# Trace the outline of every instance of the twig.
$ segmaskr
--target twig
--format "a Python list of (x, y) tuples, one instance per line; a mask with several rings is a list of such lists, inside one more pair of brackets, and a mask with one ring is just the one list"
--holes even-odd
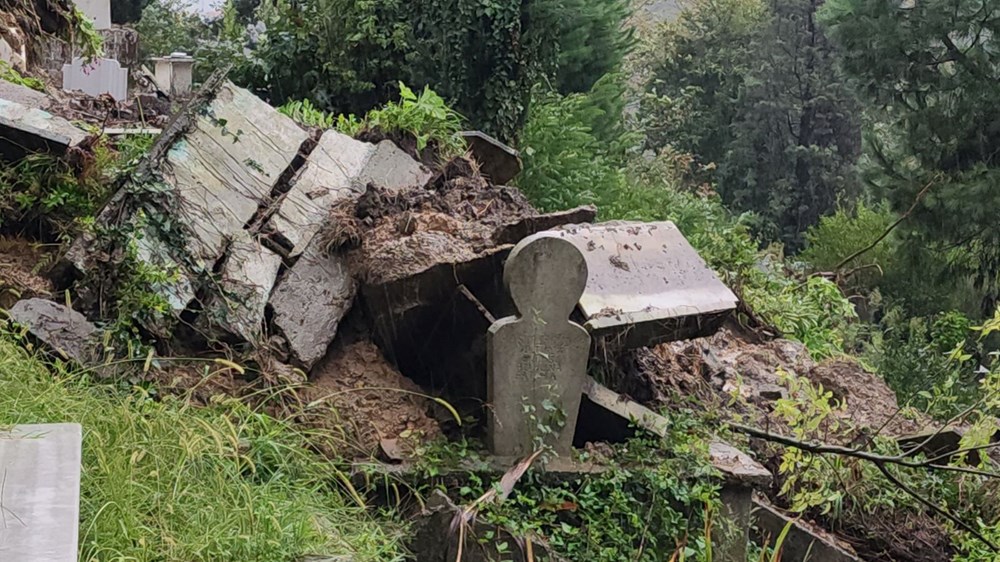
[(927, 183), (917, 195), (914, 201), (907, 211), (895, 221), (878, 237), (871, 243), (865, 247), (853, 253), (836, 265), (832, 270), (838, 271), (845, 265), (856, 258), (874, 248), (915, 211), (917, 207), (938, 178), (936, 176), (931, 181)]

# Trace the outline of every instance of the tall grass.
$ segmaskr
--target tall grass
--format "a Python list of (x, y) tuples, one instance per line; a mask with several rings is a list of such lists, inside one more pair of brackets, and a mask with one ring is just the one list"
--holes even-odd
[(398, 532), (392, 522), (377, 521), (350, 502), (335, 483), (335, 466), (307, 449), (306, 437), (289, 424), (253, 410), (234, 400), (222, 400), (209, 408), (194, 407), (176, 398), (153, 399), (137, 389), (126, 390), (69, 376), (61, 369), (50, 369), (0, 333), (0, 426), (21, 423), (78, 422), (84, 427), (80, 544), (82, 561), (252, 561), (271, 562), (296, 560), (305, 554), (344, 555), (353, 560), (402, 560)]

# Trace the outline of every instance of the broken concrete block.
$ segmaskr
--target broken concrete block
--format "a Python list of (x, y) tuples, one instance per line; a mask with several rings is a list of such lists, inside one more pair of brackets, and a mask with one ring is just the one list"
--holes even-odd
[(588, 376), (584, 386), (583, 392), (591, 402), (615, 414), (625, 422), (632, 423), (660, 437), (665, 436), (669, 426), (669, 420), (646, 407), (598, 383), (593, 378)]
[(466, 131), (459, 133), (466, 141), (473, 158), (477, 161), (480, 167), (480, 172), (494, 184), (501, 185), (505, 184), (515, 177), (521, 172), (523, 167), (519, 152), (494, 138), (480, 131)]
[(262, 204), (269, 202), (272, 190), (280, 177), (296, 156), (308, 135), (291, 120), (249, 92), (226, 82), (194, 123), (191, 130), (171, 146), (160, 168), (167, 182), (175, 187), (180, 209), (180, 220), (186, 223), (195, 236), (191, 249), (194, 258), (203, 264), (211, 264), (221, 255), (227, 239), (241, 231)]
[(651, 346), (662, 342), (706, 336), (715, 332), (736, 306), (737, 298), (719, 279), (671, 222), (645, 223), (619, 223), (569, 226), (556, 232), (579, 248), (585, 257), (590, 272), (586, 289), (578, 305), (586, 320), (585, 326), (595, 338), (621, 349)]
[(36, 152), (48, 152), (60, 154), (84, 141), (89, 135), (66, 120), (42, 110), (4, 99), (0, 99), (0, 160), (14, 160), (22, 157), (26, 154)]
[(167, 245), (158, 237), (147, 232), (135, 239), (136, 247), (136, 258), (159, 269), (175, 275), (175, 281), (153, 288), (158, 293), (165, 298), (172, 312), (177, 316), (186, 309), (190, 302), (196, 298), (193, 283), (184, 270), (173, 258)]
[(19, 301), (8, 311), (11, 320), (27, 328), (29, 333), (62, 357), (83, 365), (90, 364), (98, 358), (100, 331), (80, 313), (66, 306), (45, 299), (33, 298)]
[(723, 520), (719, 532), (714, 534), (721, 560), (743, 561), (747, 560), (746, 550), (749, 543), (754, 489), (766, 489), (773, 482), (771, 473), (748, 455), (725, 442), (713, 440), (709, 448), (710, 459), (713, 465), (723, 475), (723, 484), (720, 494)]
[(592, 223), (597, 217), (597, 208), (592, 205), (586, 205), (567, 210), (526, 217), (516, 222), (505, 224), (498, 228), (492, 237), (495, 244), (515, 244), (524, 238), (539, 232), (570, 224)]
[(753, 501), (753, 512), (752, 516), (755, 521), (755, 526), (761, 533), (760, 541), (773, 543), (790, 522), (791, 526), (781, 549), (783, 560), (814, 560), (826, 562), (862, 562), (849, 544), (839, 541), (828, 532), (804, 521), (800, 518), (791, 518), (774, 507), (760, 496), (754, 496)]
[(215, 324), (251, 343), (260, 342), (266, 304), (282, 263), (281, 257), (252, 238), (245, 231), (241, 231), (230, 245), (227, 258), (222, 268), (219, 290), (207, 312), (211, 316), (210, 321)]
[(372, 184), (393, 191), (397, 191), (406, 187), (424, 187), (433, 174), (429, 170), (410, 156), (391, 141), (383, 140), (377, 144), (374, 152), (358, 178), (360, 185), (365, 186)]
[(0, 99), (2, 99), (20, 104), (30, 108), (45, 110), (51, 106), (52, 101), (50, 97), (44, 93), (40, 92), (19, 84), (16, 84), (0, 79)]
[(270, 301), (274, 314), (273, 322), (283, 333), (296, 360), (307, 370), (323, 357), (336, 335), (341, 320), (351, 308), (357, 287), (347, 268), (344, 258), (338, 255), (325, 255), (318, 249), (316, 244), (312, 244), (282, 279), (275, 289)]
[(291, 249), (290, 255), (295, 256), (302, 253), (316, 234), (329, 219), (330, 212), (334, 205), (346, 198), (358, 197), (367, 186), (355, 180), (362, 172), (375, 151), (375, 145), (358, 141), (346, 135), (331, 130), (324, 133), (305, 165), (299, 170), (293, 181), (292, 186), (271, 222), (276, 233), (286, 240)]
[(3, 492), (0, 522), (0, 560), (27, 562), (77, 562), (81, 463), (82, 459), (82, 429), (80, 424), (17, 425), (0, 432), (0, 488)]

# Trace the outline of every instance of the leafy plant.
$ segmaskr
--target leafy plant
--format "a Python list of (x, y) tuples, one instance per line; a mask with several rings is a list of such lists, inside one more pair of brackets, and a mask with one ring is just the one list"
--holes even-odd
[(300, 101), (290, 101), (278, 107), (278, 111), (299, 123), (307, 126), (323, 128), (332, 128), (337, 122), (336, 118), (314, 107), (310, 101), (308, 99)]
[(0, 79), (16, 84), (30, 88), (37, 91), (45, 91), (45, 85), (42, 81), (32, 77), (26, 77), (22, 75), (6, 61), (0, 60)]
[(462, 117), (448, 106), (443, 99), (427, 87), (418, 95), (400, 81), (399, 86), (400, 102), (389, 102), (381, 108), (369, 111), (361, 121), (352, 116), (338, 116), (336, 126), (340, 131), (350, 135), (356, 135), (365, 130), (370, 130), (390, 135), (409, 136), (415, 138), (417, 151), (422, 152), (429, 147), (433, 147), (440, 156), (445, 158), (461, 154), (465, 148), (464, 139), (458, 134), (461, 130)]

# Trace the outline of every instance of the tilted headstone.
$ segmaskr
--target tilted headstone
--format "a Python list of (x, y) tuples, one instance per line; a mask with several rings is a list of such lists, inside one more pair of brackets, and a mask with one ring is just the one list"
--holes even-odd
[(118, 61), (112, 59), (100, 58), (88, 63), (81, 58), (74, 58), (72, 63), (64, 64), (62, 69), (63, 81), (63, 89), (67, 91), (78, 90), (95, 97), (106, 93), (112, 96), (117, 101), (125, 100), (127, 96), (128, 70), (121, 67)]
[(0, 560), (15, 562), (77, 562), (82, 430), (79, 424), (51, 424), (47, 425), (19, 425), (7, 430), (0, 430), (0, 535)]
[(500, 319), (490, 327), (488, 334), (488, 397), (493, 409), (489, 422), (490, 445), (494, 454), (502, 456), (517, 456), (531, 453), (540, 440), (562, 455), (570, 453), (584, 385), (589, 354), (590, 338), (585, 328), (568, 320), (587, 283), (587, 266), (582, 254), (573, 244), (551, 233), (542, 233), (523, 239), (511, 252), (504, 267), (504, 282), (518, 311), (516, 316)]

